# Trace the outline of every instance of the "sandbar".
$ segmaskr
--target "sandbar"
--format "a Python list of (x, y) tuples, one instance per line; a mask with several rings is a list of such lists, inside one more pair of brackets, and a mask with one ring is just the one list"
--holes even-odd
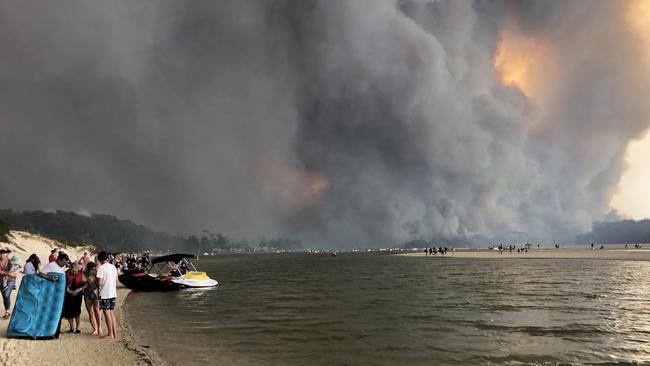
[(418, 257), (434, 259), (439, 258), (450, 258), (499, 259), (578, 259), (611, 260), (650, 261), (650, 245), (642, 245), (641, 248), (635, 248), (634, 244), (628, 244), (627, 249), (624, 244), (605, 244), (603, 249), (599, 249), (601, 245), (599, 244), (592, 250), (589, 245), (577, 246), (563, 246), (556, 248), (549, 246), (534, 247), (529, 249), (528, 252), (519, 252), (518, 254), (516, 249), (511, 252), (507, 250), (502, 251), (486, 249), (456, 249), (454, 252), (448, 251), (446, 255), (437, 254), (435, 255), (425, 255), (423, 250), (397, 254), (403, 256)]

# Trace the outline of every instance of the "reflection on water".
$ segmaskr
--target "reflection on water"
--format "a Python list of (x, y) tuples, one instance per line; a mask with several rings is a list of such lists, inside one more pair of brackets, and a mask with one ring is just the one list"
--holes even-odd
[(127, 316), (136, 337), (167, 359), (179, 365), (231, 364), (252, 365), (331, 365), (335, 364), (372, 365), (577, 364), (650, 364), (650, 262), (574, 260), (496, 260), (448, 259), (360, 254), (348, 254), (335, 257), (308, 255), (270, 255), (236, 256), (202, 259), (198, 264), (220, 283), (218, 288), (207, 290), (186, 290), (169, 293), (135, 293), (127, 303)]

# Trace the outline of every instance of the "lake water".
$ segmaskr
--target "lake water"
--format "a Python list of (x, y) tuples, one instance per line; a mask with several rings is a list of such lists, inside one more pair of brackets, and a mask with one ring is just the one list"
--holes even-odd
[(182, 365), (509, 365), (610, 364), (630, 365), (650, 363), (650, 262), (575, 260), (501, 260), (410, 257), (359, 253), (331, 255), (248, 255), (205, 258), (195, 264), (221, 283), (213, 290), (188, 290), (166, 293), (133, 293), (127, 301), (127, 319), (136, 338), (173, 364)]

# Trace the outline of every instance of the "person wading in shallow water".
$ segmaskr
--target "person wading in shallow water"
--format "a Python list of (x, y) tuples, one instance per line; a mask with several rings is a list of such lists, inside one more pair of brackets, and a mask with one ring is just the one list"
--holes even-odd
[(115, 266), (108, 262), (109, 254), (103, 251), (96, 256), (101, 264), (97, 270), (97, 275), (99, 291), (99, 307), (103, 312), (106, 322), (108, 333), (100, 338), (107, 339), (117, 339), (116, 323), (113, 311), (116, 303), (117, 293), (116, 287), (117, 279), (117, 270)]

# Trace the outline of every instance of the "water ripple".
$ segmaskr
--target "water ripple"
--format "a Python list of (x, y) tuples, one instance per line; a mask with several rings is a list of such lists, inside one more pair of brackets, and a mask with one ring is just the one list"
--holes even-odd
[(168, 360), (185, 365), (226, 364), (253, 365), (605, 365), (631, 365), (650, 364), (650, 283), (650, 263), (625, 261), (559, 260), (474, 260), (468, 259), (426, 260), (422, 257), (403, 257), (362, 254), (342, 254), (338, 256), (286, 255), (229, 256), (201, 260), (200, 266), (220, 282), (219, 289), (211, 291), (146, 294), (134, 294), (129, 300), (127, 311), (134, 333)]

